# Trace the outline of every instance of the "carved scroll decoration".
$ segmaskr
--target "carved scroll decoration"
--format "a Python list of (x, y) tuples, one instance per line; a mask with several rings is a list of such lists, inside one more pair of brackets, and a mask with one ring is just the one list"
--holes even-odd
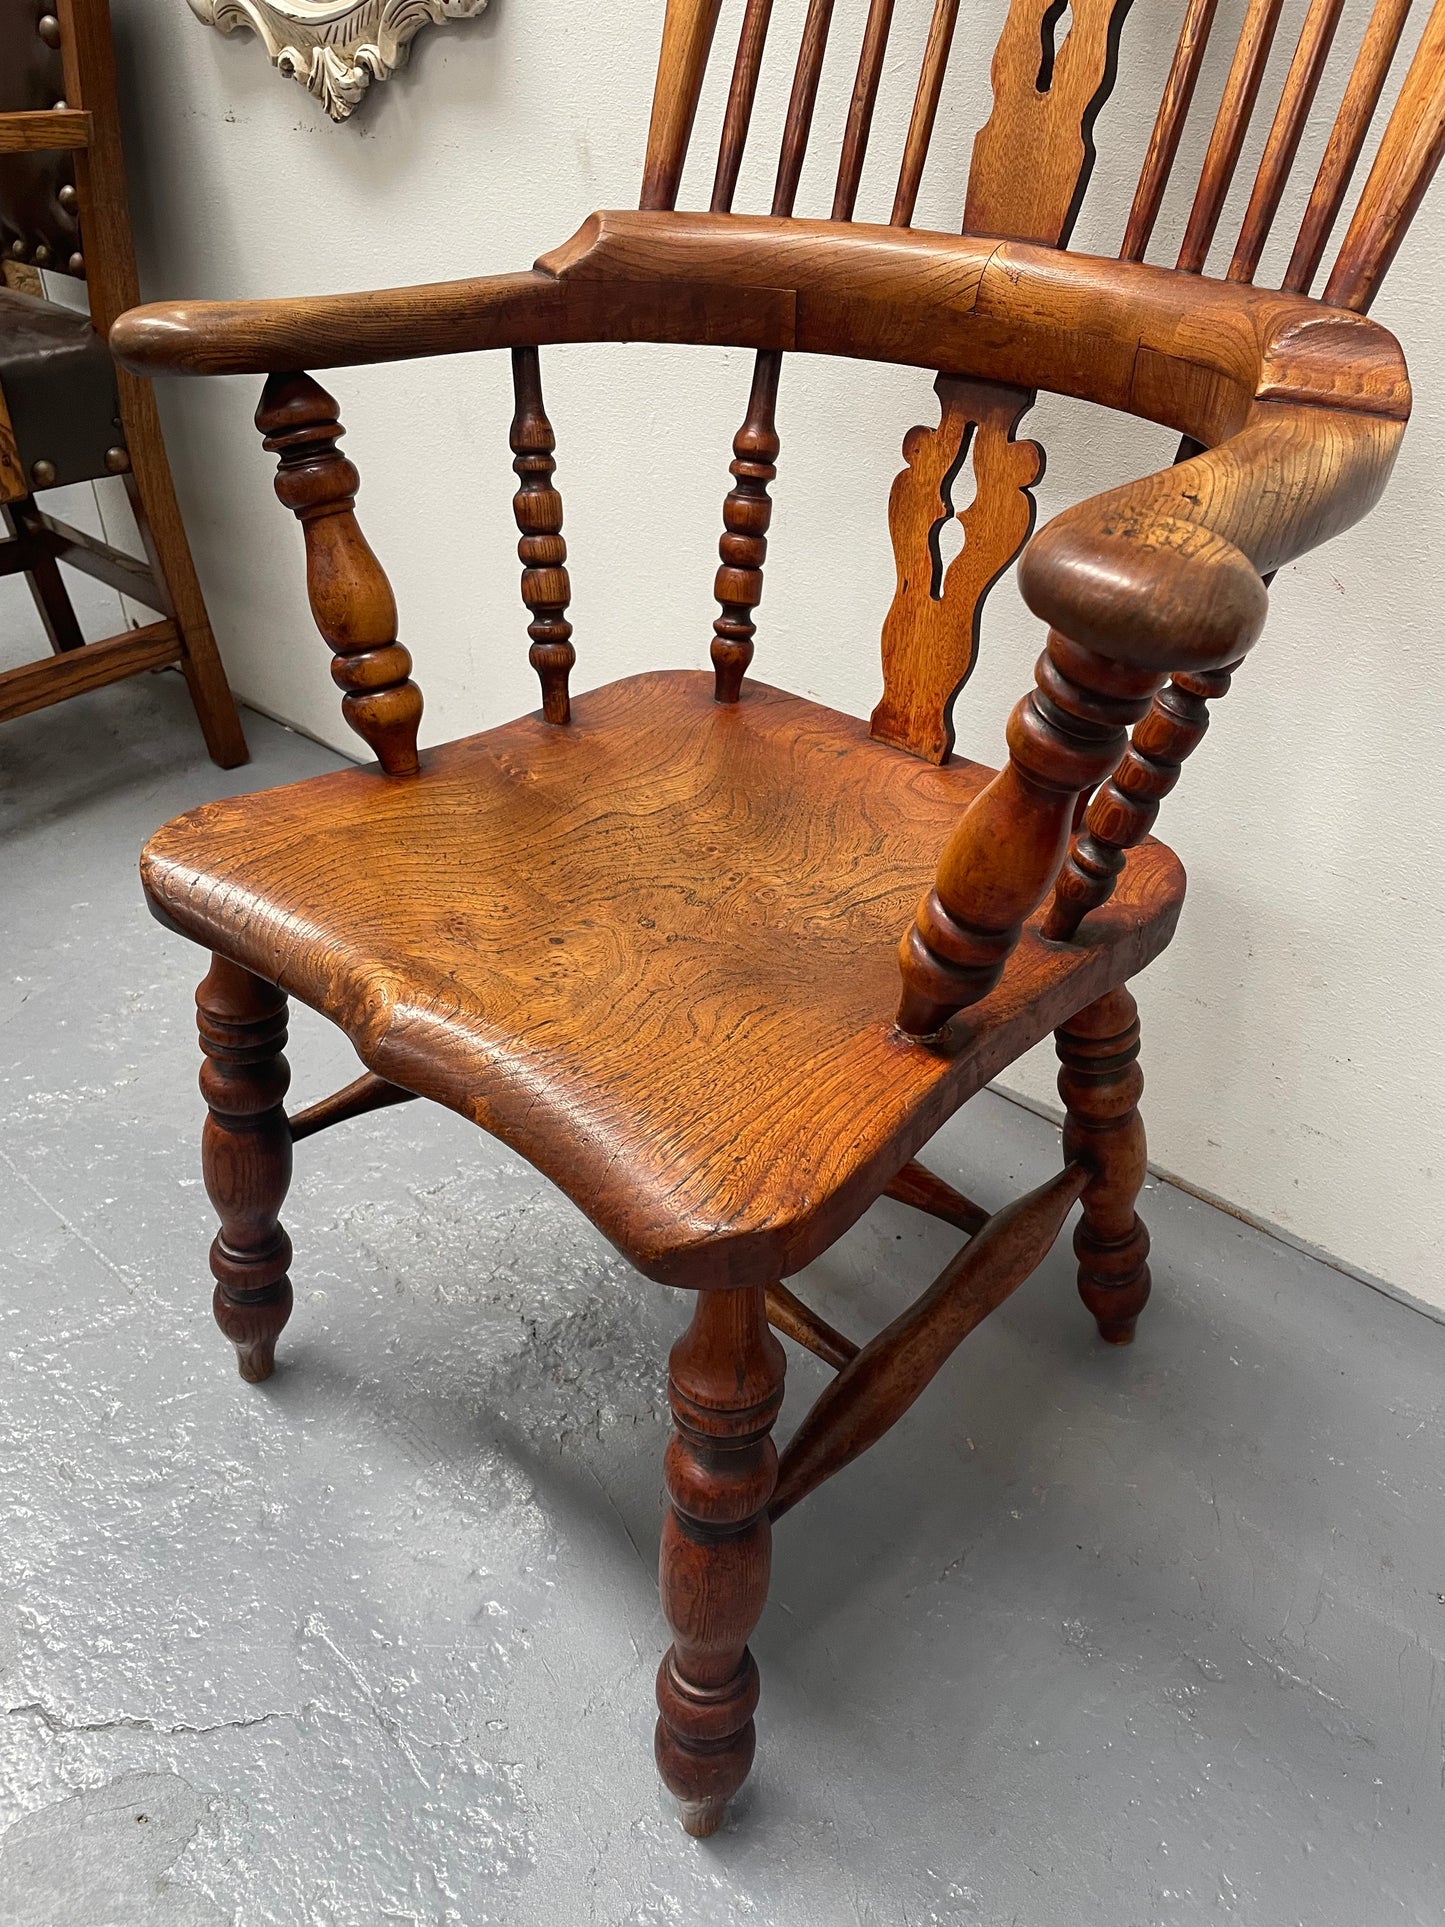
[(299, 82), (320, 101), (333, 121), (341, 122), (353, 112), (373, 81), (385, 80), (405, 64), (411, 39), (426, 25), (476, 17), (484, 10), (488, 0), (187, 0), (197, 19), (227, 35), (246, 28), (259, 38), (272, 64), (285, 76)]
[[(902, 445), (907, 467), (898, 475), (890, 495), (889, 520), (897, 570), (897, 590), (883, 629), (884, 696), (872, 716), (871, 735), (936, 763), (945, 761), (953, 745), (952, 704), (974, 666), (982, 607), (991, 587), (1019, 555), (1033, 530), (1037, 506), (1029, 490), (1043, 473), (1044, 452), (1036, 442), (1013, 440), (1015, 429), (1035, 398), (1032, 391), (940, 374), (935, 385), (942, 411), (938, 429), (913, 428)], [(940, 544), (950, 521), (956, 519), (963, 530), (963, 548), (945, 568)], [(953, 504), (964, 468), (970, 460), (977, 494), (956, 518)]]

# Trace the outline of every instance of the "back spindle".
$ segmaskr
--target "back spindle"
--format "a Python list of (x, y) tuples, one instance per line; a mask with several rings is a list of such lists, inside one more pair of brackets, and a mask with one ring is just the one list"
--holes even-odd
[(668, 0), (649, 132), (640, 205), (643, 210), (669, 210), (675, 207), (707, 66), (721, 8), (721, 0)]
[(1346, 87), (1282, 285), (1289, 292), (1308, 293), (1318, 271), (1330, 233), (1339, 214), (1376, 109), (1409, 12), (1411, 0), (1376, 0), (1360, 51)]
[(531, 613), (529, 659), (541, 682), (545, 720), (558, 725), (570, 722), (568, 679), (576, 658), (571, 639), (573, 631), (565, 613), (571, 599), (561, 497), (555, 486), (554, 433), (544, 407), (538, 350), (532, 346), (512, 350), (515, 412), (510, 439), (519, 486), (513, 505), (519, 533), (518, 555), (523, 564), (521, 596)]
[(1343, 0), (1310, 0), (1242, 223), (1240, 235), (1226, 277), (1232, 281), (1252, 282), (1284, 191), (1323, 73), (1342, 11)]
[(922, 176), (934, 130), (958, 15), (958, 0), (935, 0), (934, 7), (889, 224), (905, 228), (912, 226)]
[(1251, 119), (1279, 20), (1283, 0), (1249, 0), (1243, 25), (1220, 102), (1177, 264), (1180, 271), (1201, 273), (1213, 241)]
[(1445, 152), (1445, 0), (1435, 0), (1324, 293), (1326, 303), (1367, 312)]
[(846, 122), (831, 218), (838, 221), (852, 221), (881, 80), (896, 0), (871, 0), (853, 93)]
[(774, 0), (748, 0), (743, 22), (726, 111), (710, 209), (713, 213), (726, 213), (731, 211), (752, 117)]
[(724, 532), (719, 546), (720, 564), (715, 583), (715, 595), (722, 608), (715, 621), (711, 654), (715, 672), (715, 697), (720, 703), (738, 702), (742, 680), (752, 659), (756, 629), (752, 613), (761, 599), (772, 505), (768, 488), (776, 478), (780, 441), (774, 424), (782, 354), (763, 350), (756, 359), (748, 412), (734, 442), (731, 468), (735, 483), (724, 504)]
[(809, 0), (786, 118), (771, 213), (776, 217), (788, 217), (793, 213), (812, 126), (835, 0)]
[(1185, 17), (1128, 219), (1120, 259), (1142, 262), (1155, 226), (1190, 109), (1219, 0), (1188, 0)]

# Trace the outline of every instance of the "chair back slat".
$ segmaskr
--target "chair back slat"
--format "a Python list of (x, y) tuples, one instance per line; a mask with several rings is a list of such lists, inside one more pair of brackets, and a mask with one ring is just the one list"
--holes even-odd
[(1247, 207), (1226, 278), (1252, 283), (1292, 168), (1311, 108), (1316, 97), (1345, 0), (1310, 0)]
[(1282, 285), (1286, 291), (1307, 294), (1318, 271), (1330, 233), (1336, 221), (1379, 102), (1411, 5), (1411, 0), (1377, 0), (1338, 110)]
[(1183, 272), (1200, 273), (1204, 267), (1249, 127), (1280, 16), (1282, 0), (1250, 0), (1215, 121), (1177, 264)]
[(1093, 167), (1093, 125), (1114, 84), (1119, 39), (1130, 0), (1016, 0), (1012, 0), (992, 61), (993, 108), (974, 142), (963, 223), (966, 231), (1052, 245), (1066, 245)]
[(1127, 222), (1120, 259), (1142, 262), (1155, 226), (1191, 106), (1219, 0), (1188, 0), (1184, 20)]
[(1445, 152), (1445, 0), (1435, 1), (1323, 294), (1327, 303), (1367, 312)]
[(736, 60), (729, 93), (710, 209), (717, 214), (731, 211), (751, 121), (774, 0), (747, 0)]
[(890, 225), (908, 228), (912, 223), (924, 168), (932, 138), (958, 16), (959, 0), (935, 0), (891, 215)]
[(810, 135), (834, 7), (834, 0), (809, 0), (786, 118), (771, 211), (774, 216), (785, 217), (793, 213)]
[(642, 209), (673, 209), (676, 203), (692, 131), (721, 8), (721, 0), (668, 0), (651, 117), (640, 203)]
[(895, 7), (895, 0), (871, 0), (845, 129), (831, 215), (834, 220), (849, 221), (853, 218)]

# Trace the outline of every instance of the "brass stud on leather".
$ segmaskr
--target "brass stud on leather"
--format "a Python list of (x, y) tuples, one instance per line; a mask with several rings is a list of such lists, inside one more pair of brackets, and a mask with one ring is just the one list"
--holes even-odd
[(51, 260), (51, 251), (48, 245), (43, 242), (36, 246), (33, 257), (35, 265), (42, 268), (48, 266)]
[(14, 258), (23, 260), (27, 251), (24, 239), (18, 238), (11, 243), (10, 253)]
[(61, 207), (68, 212), (74, 212), (78, 205), (78, 197), (76, 187), (71, 183), (65, 183), (59, 188), (57, 198)]
[(52, 48), (59, 48), (61, 44), (61, 31), (59, 21), (54, 15), (48, 13), (41, 16), (38, 22), (37, 29), (39, 36), (46, 45)]
[(129, 471), (131, 463), (128, 451), (122, 446), (114, 446), (105, 451), (104, 462), (107, 472), (118, 475)]
[(83, 279), (85, 274), (84, 255), (78, 251), (70, 256), (67, 265), (67, 269), (70, 275)]
[(47, 460), (41, 459), (32, 463), (30, 473), (34, 487), (42, 489), (54, 486), (57, 478), (57, 471), (53, 463)]
[(62, 98), (56, 100), (53, 104), (52, 111), (61, 112), (68, 111), (68, 104), (66, 100)]

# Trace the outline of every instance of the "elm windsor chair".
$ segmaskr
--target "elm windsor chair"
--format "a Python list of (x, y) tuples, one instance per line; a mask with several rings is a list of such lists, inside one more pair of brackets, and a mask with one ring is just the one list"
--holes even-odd
[[(672, 1351), (661, 1593), (674, 1640), (658, 1675), (657, 1762), (692, 1834), (709, 1834), (750, 1769), (759, 1678), (747, 1644), (767, 1595), (771, 1523), (885, 1434), (966, 1335), (1039, 1265), (1077, 1202), (1080, 1292), (1106, 1340), (1127, 1344), (1149, 1293), (1137, 1012), (1126, 983), (1169, 942), (1184, 896), (1181, 866), (1145, 833), (1264, 622), (1271, 572), (1365, 514), (1385, 487), (1410, 405), (1399, 346), (1364, 315), (1445, 145), (1445, 0), (1430, 11), (1319, 301), (1309, 296), (1384, 91), (1410, 0), (1377, 0), (1344, 90), (1281, 291), (1251, 285), (1331, 52), (1342, 0), (1309, 0), (1227, 274), (1203, 274), (1260, 91), (1282, 0), (1247, 0), (1176, 267), (1143, 263), (1202, 65), (1216, 0), (1190, 0), (1118, 260), (1067, 252), (1128, 0), (1061, 0), (1011, 0), (992, 66), (993, 112), (974, 143), (962, 235), (911, 227), (954, 34), (957, 0), (935, 0), (890, 225), (852, 219), (895, 7), (870, 0), (828, 220), (793, 215), (831, 21), (832, 0), (808, 0), (769, 216), (731, 211), (769, 27), (770, 0), (745, 0), (709, 212), (675, 209), (721, 0), (668, 0), (640, 211), (600, 213), (529, 273), (329, 299), (150, 306), (120, 320), (112, 341), (135, 371), (265, 374), (257, 420), (305, 539), (310, 598), (348, 717), (380, 763), (197, 809), (157, 833), (143, 859), (154, 914), (214, 954), (198, 997), (217, 1317), (250, 1380), (265, 1378), (293, 1301), (281, 1211), (295, 1142), (342, 1119), (419, 1094), (468, 1115), (550, 1175), (648, 1277), (695, 1292), (691, 1323)], [(570, 701), (569, 580), (538, 346), (586, 339), (725, 344), (758, 351), (724, 511), (712, 671), (641, 674)], [(544, 707), (518, 722), (418, 755), (420, 703), (387, 581), (352, 516), (358, 473), (338, 451), (338, 407), (303, 369), (490, 348), (512, 351), (522, 587)], [(774, 410), (787, 350), (907, 363), (936, 372), (940, 424), (911, 431), (889, 508), (898, 587), (883, 633), (883, 695), (870, 725), (748, 680), (779, 445)], [(1063, 1171), (992, 1217), (911, 1160), (947, 1115), (1050, 1030), (1062, 1059)], [(969, 1237), (929, 1291), (860, 1349), (785, 1285), (884, 1193), (950, 1221)], [(1175, 428), (1186, 438), (1175, 466), (1063, 513), (1030, 541), (1040, 451), (1014, 432), (1041, 387)], [(998, 774), (952, 756), (951, 706), (972, 665), (983, 596), (1021, 551), (1021, 589), (1049, 634)], [(343, 1092), (287, 1117), (286, 999), (293, 994), (343, 1026), (369, 1070)], [(837, 1371), (779, 1458), (771, 1439), (785, 1369), (775, 1327)], [(939, 542), (966, 458), (978, 483), (961, 553), (944, 569)]]

